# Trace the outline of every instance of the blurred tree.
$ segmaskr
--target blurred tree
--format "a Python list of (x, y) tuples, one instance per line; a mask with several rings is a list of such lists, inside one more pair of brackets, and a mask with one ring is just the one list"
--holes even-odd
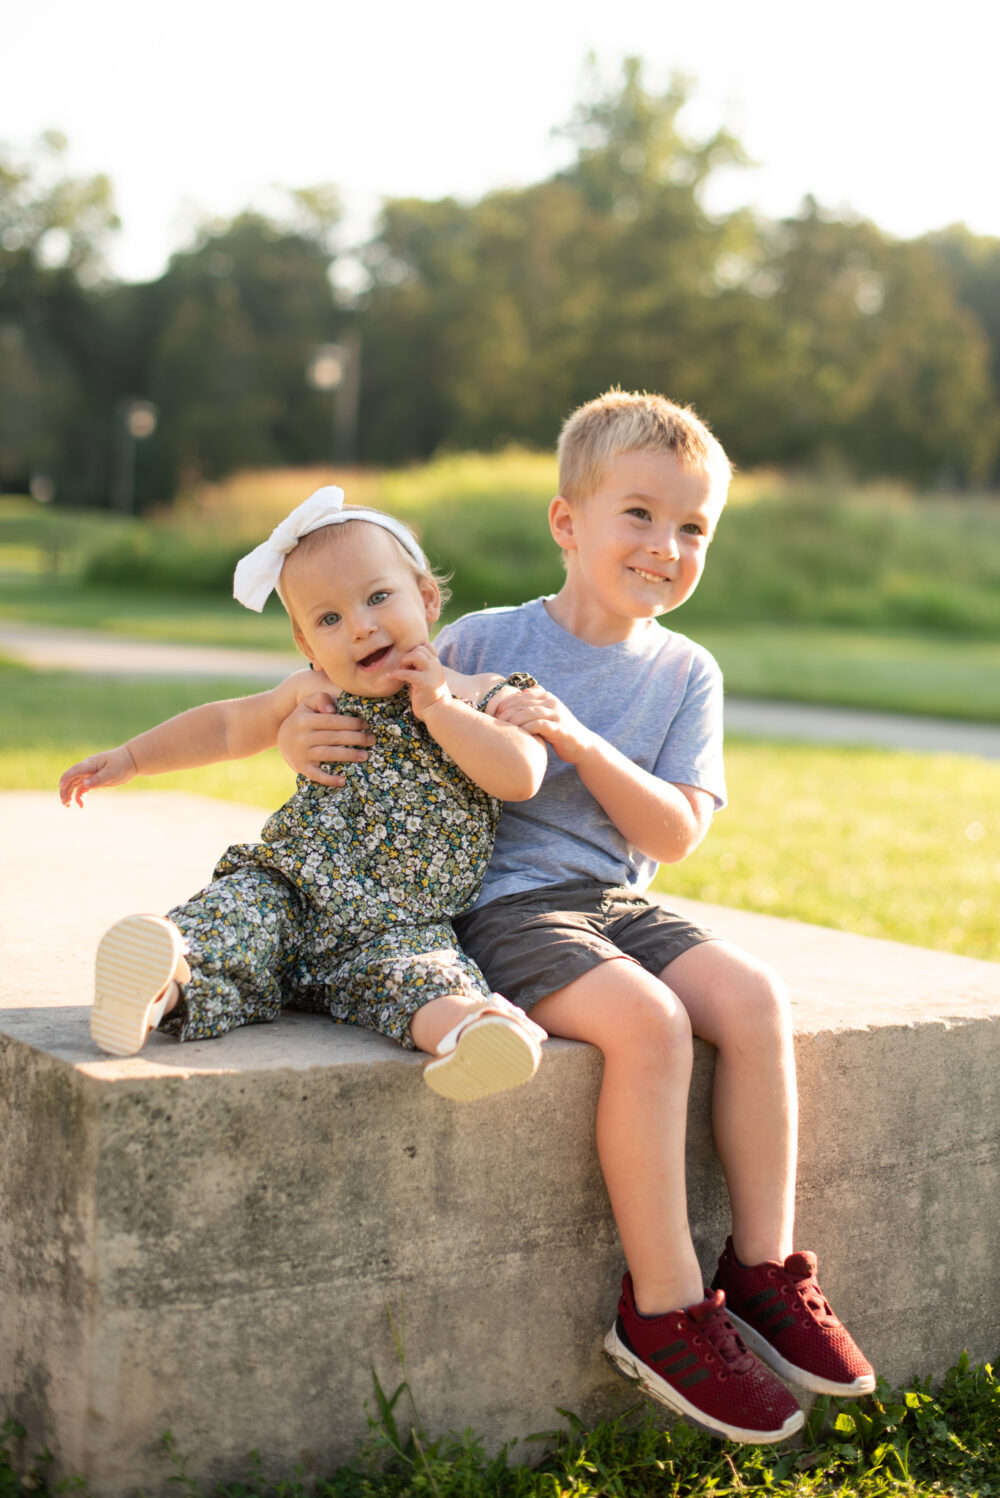
[(995, 460), (992, 477), (1000, 480), (1000, 239), (972, 234), (964, 225), (959, 224), (926, 237), (925, 243), (938, 255), (952, 277), (959, 301), (973, 316), (989, 342), (994, 396), (994, 408), (989, 419), (994, 439)]
[[(361, 457), (399, 463), (447, 446), (489, 449), (516, 440), (548, 447), (572, 407), (610, 385), (656, 389), (698, 406), (740, 464), (838, 462), (862, 475), (891, 472), (924, 483), (974, 483), (1000, 474), (1000, 241), (977, 238), (960, 226), (916, 241), (895, 241), (872, 224), (832, 216), (808, 199), (797, 217), (767, 225), (748, 211), (709, 216), (703, 203), (714, 173), (746, 162), (739, 144), (725, 130), (696, 141), (681, 128), (690, 85), (676, 76), (661, 94), (647, 89), (639, 61), (629, 58), (612, 88), (591, 69), (583, 100), (562, 132), (576, 152), (566, 169), (527, 187), (488, 193), (478, 201), (389, 199), (372, 240), (348, 257), (341, 252), (341, 200), (329, 184), (287, 191), (280, 209), (207, 224), (154, 283), (116, 286), (103, 274), (103, 249), (116, 224), (107, 178), (76, 179), (67, 174), (63, 139), (46, 136), (23, 161), (0, 151), (0, 484), (25, 485), (33, 474), (53, 475), (60, 497), (108, 504), (122, 428), (121, 405), (134, 397), (155, 402), (160, 424), (140, 452), (136, 489), (139, 504), (169, 500), (189, 479), (218, 477), (239, 466), (315, 463), (332, 455), (332, 397), (307, 385), (306, 371), (317, 345), (361, 337)], [(340, 271), (353, 263), (363, 281), (346, 293)]]
[(66, 173), (66, 139), (52, 131), (39, 139), (23, 158), (0, 149), (0, 486), (24, 488), (36, 477), (52, 481), (62, 500), (96, 500), (107, 478), (106, 433), (113, 401), (111, 356), (100, 313), (99, 291), (104, 273), (103, 251), (118, 222), (107, 177), (76, 178)]
[(976, 481), (987, 474), (997, 451), (991, 416), (996, 404), (988, 369), (988, 345), (974, 318), (958, 304), (951, 279), (926, 244), (893, 240), (871, 224), (827, 215), (809, 199), (800, 215), (774, 227), (770, 254), (757, 280), (773, 319), (767, 355), (752, 366), (765, 371), (769, 392), (782, 403), (780, 431), (768, 431), (769, 453), (742, 436), (751, 460), (817, 461), (835, 456), (857, 474), (894, 473), (922, 483)]
[(174, 255), (164, 276), (145, 290), (138, 321), (146, 330), (141, 393), (158, 405), (161, 422), (150, 444), (148, 498), (169, 499), (181, 482), (201, 475), (213, 479), (239, 466), (307, 463), (329, 459), (331, 447), (329, 397), (306, 386), (306, 371), (311, 348), (332, 338), (346, 319), (335, 307), (329, 276), (333, 255), (331, 240), (339, 212), (331, 189), (310, 189), (291, 194), (296, 228), (248, 211), (229, 222), (204, 228), (193, 247)]
[(577, 158), (569, 169), (531, 188), (489, 194), (476, 204), (390, 200), (364, 257), (372, 284), (359, 312), (366, 353), (363, 416), (366, 450), (372, 457), (395, 458), (428, 453), (442, 442), (486, 447), (515, 437), (548, 445), (569, 408), (614, 382), (668, 389), (695, 398), (707, 393), (705, 343), (714, 333), (717, 309), (703, 291), (720, 256), (739, 252), (756, 233), (747, 214), (712, 221), (701, 206), (702, 192), (714, 169), (744, 160), (736, 142), (723, 131), (700, 143), (682, 135), (677, 118), (688, 96), (684, 81), (676, 78), (663, 96), (646, 91), (637, 59), (626, 61), (620, 89), (603, 93), (596, 79), (565, 132), (577, 145)]

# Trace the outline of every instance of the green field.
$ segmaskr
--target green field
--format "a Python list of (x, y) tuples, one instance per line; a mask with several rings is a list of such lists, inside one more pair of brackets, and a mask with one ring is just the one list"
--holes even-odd
[[(729, 693), (1000, 721), (1000, 503), (995, 499), (919, 498), (895, 488), (844, 489), (762, 475), (740, 478), (714, 544), (700, 593), (669, 621), (710, 646), (724, 667)], [(230, 599), (231, 562), (313, 488), (339, 477), (351, 499), (388, 508), (416, 525), (434, 559), (456, 567), (453, 611), (518, 599), (558, 587), (560, 571), (545, 525), (546, 501), (556, 484), (549, 457), (514, 451), (493, 457), (453, 456), (399, 472), (247, 474), (183, 497), (169, 514), (141, 521), (47, 509), (22, 500), (0, 501), (0, 617), (109, 631), (142, 638), (285, 649), (290, 644), (286, 617), (274, 601), (261, 617), (241, 609)], [(972, 759), (734, 741), (726, 746), (731, 803), (695, 856), (660, 874), (659, 887), (686, 895), (1000, 961), (1000, 941), (991, 914), (1000, 888), (1000, 766)], [(0, 666), (5, 707), (0, 734), (0, 785), (52, 788), (66, 764), (198, 701), (247, 689), (239, 683), (98, 681)], [(273, 755), (156, 781), (266, 806), (278, 805), (291, 787), (290, 771)]]
[[(999, 961), (1000, 936), (994, 914), (1000, 890), (1000, 764), (962, 757), (734, 741), (726, 748), (731, 806), (718, 816), (703, 846), (683, 864), (662, 868), (656, 887), (676, 894)], [(136, 682), (39, 672), (0, 664), (0, 687), (6, 708), (0, 725), (0, 788), (55, 789), (61, 770), (97, 749), (112, 746), (164, 716), (217, 696), (238, 695), (246, 685), (234, 682)], [(293, 776), (274, 751), (258, 758), (136, 782), (136, 787), (176, 788), (272, 808), (293, 788)]]
[[(917, 496), (891, 485), (852, 488), (763, 474), (738, 477), (697, 593), (668, 623), (708, 645), (721, 661), (730, 693), (1000, 722), (1000, 498)], [(0, 499), (0, 618), (105, 630), (138, 637), (252, 648), (286, 648), (287, 620), (274, 599), (259, 618), (232, 603), (233, 562), (314, 487), (337, 478), (352, 500), (388, 508), (416, 527), (434, 561), (454, 570), (449, 616), (487, 605), (511, 603), (558, 588), (562, 572), (544, 517), (557, 478), (551, 457), (514, 450), (489, 457), (453, 454), (407, 470), (332, 472), (321, 470), (250, 473), (183, 495), (170, 510), (142, 520), (42, 507), (21, 499)]]

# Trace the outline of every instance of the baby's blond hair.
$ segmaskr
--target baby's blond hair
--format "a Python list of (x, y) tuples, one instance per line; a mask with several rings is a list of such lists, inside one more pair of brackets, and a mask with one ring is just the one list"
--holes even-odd
[(557, 446), (560, 494), (573, 502), (585, 499), (599, 487), (612, 460), (631, 452), (672, 452), (686, 468), (704, 471), (711, 479), (713, 492), (726, 492), (733, 470), (722, 446), (690, 406), (682, 407), (660, 395), (643, 392), (626, 392), (616, 387), (574, 410), (563, 425)]
[[(442, 605), (451, 598), (451, 592), (447, 585), (452, 574), (442, 572), (428, 564), (426, 570), (420, 567), (406, 549), (390, 531), (384, 531), (398, 550), (400, 558), (418, 581), (426, 580), (437, 586)], [(349, 505), (343, 512), (345, 519), (341, 524), (322, 526), (302, 537), (290, 555), (298, 553), (302, 559), (314, 551), (342, 540), (346, 525), (351, 518)], [(361, 518), (357, 523), (370, 523)]]

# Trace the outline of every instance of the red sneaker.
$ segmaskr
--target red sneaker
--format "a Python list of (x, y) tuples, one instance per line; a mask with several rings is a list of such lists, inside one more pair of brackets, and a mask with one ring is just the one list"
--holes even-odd
[(808, 1390), (838, 1396), (855, 1396), (873, 1392), (876, 1382), (874, 1370), (832, 1310), (816, 1281), (817, 1259), (812, 1252), (794, 1252), (782, 1263), (769, 1261), (753, 1266), (744, 1266), (735, 1255), (732, 1239), (728, 1238), (712, 1287), (724, 1291), (732, 1322), (749, 1347), (784, 1378)]
[(726, 1314), (724, 1294), (717, 1291), (698, 1305), (657, 1316), (644, 1316), (636, 1310), (630, 1273), (625, 1274), (616, 1322), (605, 1338), (604, 1350), (617, 1369), (655, 1399), (710, 1434), (749, 1444), (770, 1444), (787, 1438), (802, 1426), (805, 1417), (790, 1394), (742, 1343)]

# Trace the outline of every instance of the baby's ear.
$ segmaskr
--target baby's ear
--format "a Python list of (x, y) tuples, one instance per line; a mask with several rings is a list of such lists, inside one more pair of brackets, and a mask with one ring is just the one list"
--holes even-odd
[(422, 576), (419, 580), (419, 588), (425, 608), (425, 616), (429, 624), (440, 618), (441, 610), (441, 601), (439, 588), (432, 578)]
[(298, 649), (306, 658), (309, 662), (311, 667), (314, 667), (314, 661), (304, 636), (297, 622), (293, 621), (292, 624), (294, 641)]

